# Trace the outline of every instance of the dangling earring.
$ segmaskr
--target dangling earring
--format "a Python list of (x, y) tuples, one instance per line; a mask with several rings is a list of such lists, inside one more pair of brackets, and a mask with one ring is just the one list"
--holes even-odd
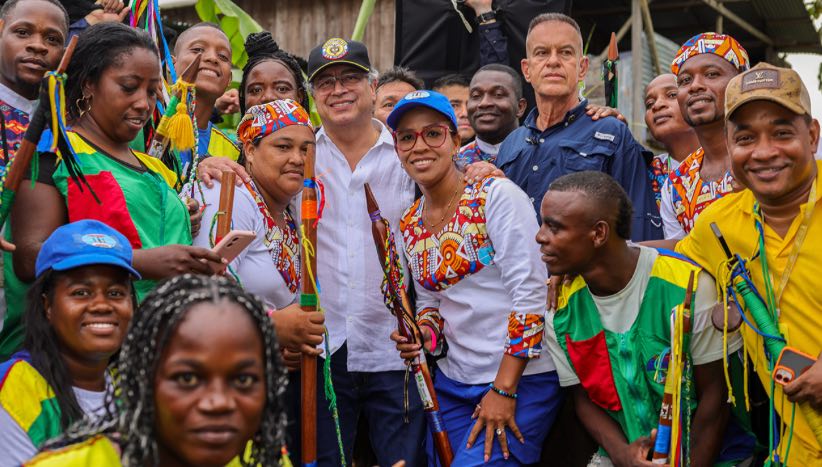
[(83, 95), (83, 97), (76, 100), (76, 106), (79, 111), (79, 117), (81, 118), (87, 113), (91, 110), (92, 102), (92, 97)]

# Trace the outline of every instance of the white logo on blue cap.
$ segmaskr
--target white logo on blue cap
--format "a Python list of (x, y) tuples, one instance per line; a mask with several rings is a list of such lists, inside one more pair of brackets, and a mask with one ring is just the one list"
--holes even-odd
[(104, 234), (86, 234), (81, 237), (82, 241), (87, 244), (94, 247), (110, 249), (117, 247), (117, 241), (112, 237), (108, 235)]
[(416, 91), (413, 91), (406, 95), (404, 99), (406, 100), (410, 100), (426, 98), (431, 96), (429, 92), (424, 90), (420, 90)]

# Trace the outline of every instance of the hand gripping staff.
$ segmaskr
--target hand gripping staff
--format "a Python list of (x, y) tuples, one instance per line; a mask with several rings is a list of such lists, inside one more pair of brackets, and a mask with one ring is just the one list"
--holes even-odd
[[(70, 40), (56, 71), (46, 73), (41, 84), (38, 104), (33, 114), (23, 139), (13, 158), (7, 161), (6, 170), (2, 177), (2, 195), (0, 195), (0, 227), (4, 224), (10, 212), (17, 191), (24, 175), (34, 161), (36, 171), (39, 159), (32, 160), (46, 126), (50, 126), (51, 134), (50, 141), (43, 141), (48, 144), (42, 150), (59, 153), (60, 158), (65, 165), (71, 177), (76, 182), (85, 181), (77, 163), (65, 132), (64, 116), (65, 100), (63, 85), (65, 78), (64, 74), (77, 43), (77, 35)], [(32, 182), (36, 177), (32, 177)]]
[[(369, 186), (366, 182), (364, 185), (367, 208), (372, 224), (372, 232), (379, 259), (382, 264), (384, 276), (382, 287), (385, 302), (387, 307), (396, 318), (399, 332), (412, 343), (423, 343), (422, 336), (403, 284), (403, 276), (396, 247), (389, 223), (381, 216), (379, 207)], [(447, 467), (451, 465), (453, 455), (449, 440), (442, 421), (432, 379), (425, 358), (422, 356), (410, 365), (428, 420), (438, 457), (442, 466)]]
[(189, 96), (193, 95), (194, 85), (199, 71), (202, 55), (198, 55), (194, 60), (184, 71), (172, 88), (172, 95), (167, 107), (157, 126), (156, 130), (148, 146), (148, 154), (161, 160), (170, 142), (174, 150), (189, 150), (195, 145), (194, 127), (188, 108)]
[[(665, 465), (678, 466), (683, 464), (683, 458), (688, 460), (689, 452), (683, 452), (682, 447), (687, 445), (683, 440), (682, 425), (689, 427), (690, 419), (688, 412), (684, 421), (680, 410), (685, 407), (687, 413), (690, 406), (689, 396), (690, 392), (690, 362), (688, 357), (689, 353), (692, 328), (692, 307), (694, 291), (694, 272), (691, 271), (684, 301), (674, 309), (673, 324), (673, 330), (671, 338), (671, 346), (662, 402), (659, 417), (658, 429), (652, 457), (652, 463)], [(689, 436), (690, 429), (686, 429), (684, 436)], [(681, 400), (684, 392), (685, 400)]]
[[(787, 343), (780, 332), (776, 316), (772, 315), (755, 286), (746, 267), (746, 262), (740, 255), (732, 253), (716, 223), (712, 223), (711, 228), (721, 245), (728, 259), (726, 263), (728, 278), (727, 282), (728, 294), (736, 297), (736, 303), (743, 305), (753, 319), (756, 328), (747, 319), (744, 312), (740, 313), (746, 324), (762, 337), (769, 362), (768, 370), (772, 371), (776, 360)], [(798, 407), (813, 432), (818, 443), (822, 447), (822, 415), (806, 403), (799, 403)], [(773, 401), (773, 393), (771, 393), (771, 401)], [(772, 451), (776, 446), (771, 446)], [(764, 280), (770, 280), (766, 276)], [(770, 426), (774, 426), (772, 421)]]

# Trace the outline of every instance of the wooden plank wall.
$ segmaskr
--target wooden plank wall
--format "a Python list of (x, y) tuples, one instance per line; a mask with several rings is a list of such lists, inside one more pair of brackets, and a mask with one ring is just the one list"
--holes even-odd
[[(271, 32), (281, 48), (306, 58), (311, 49), (330, 37), (351, 37), (362, 0), (235, 0), (235, 2), (254, 18), (259, 24)], [(367, 26), (364, 41), (368, 48), (372, 65), (381, 71), (390, 68), (394, 62), (395, 12), (395, 0), (377, 0), (374, 11)], [(199, 20), (193, 7), (167, 10), (162, 13), (171, 20), (194, 23)]]

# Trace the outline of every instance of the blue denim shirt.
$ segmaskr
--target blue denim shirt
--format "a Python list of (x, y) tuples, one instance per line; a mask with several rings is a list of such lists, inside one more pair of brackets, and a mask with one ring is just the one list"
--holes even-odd
[(536, 124), (538, 109), (532, 110), (521, 127), (512, 132), (503, 142), (495, 164), (530, 197), (538, 217), (541, 201), (549, 186), (554, 180), (568, 173), (589, 170), (601, 171), (611, 175), (626, 191), (632, 203), (634, 212), (631, 225), (632, 241), (663, 239), (661, 220), (647, 172), (646, 157), (648, 161), (652, 157), (632, 136), (627, 126), (616, 118), (605, 118), (594, 121), (585, 113), (586, 99), (567, 113), (563, 121), (541, 132)]

